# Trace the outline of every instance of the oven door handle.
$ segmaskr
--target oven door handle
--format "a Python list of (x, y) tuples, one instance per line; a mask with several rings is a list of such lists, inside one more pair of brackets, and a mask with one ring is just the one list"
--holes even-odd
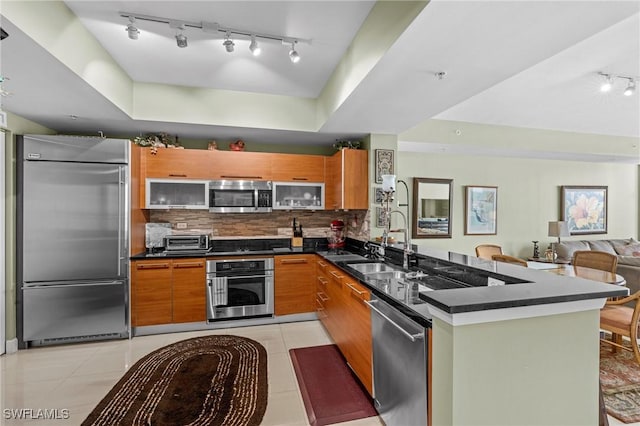
[(240, 279), (253, 278), (264, 278), (271, 277), (268, 275), (243, 275), (241, 276), (232, 276), (218, 277), (221, 278), (225, 278), (228, 280)]

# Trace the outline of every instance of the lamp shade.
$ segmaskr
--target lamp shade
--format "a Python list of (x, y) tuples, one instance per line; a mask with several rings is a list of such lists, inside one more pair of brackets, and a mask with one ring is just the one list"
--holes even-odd
[(550, 221), (548, 224), (548, 236), (553, 237), (566, 237), (570, 235), (567, 223), (563, 221)]
[(394, 175), (382, 175), (382, 190), (385, 192), (390, 192), (395, 191), (396, 181), (396, 176)]

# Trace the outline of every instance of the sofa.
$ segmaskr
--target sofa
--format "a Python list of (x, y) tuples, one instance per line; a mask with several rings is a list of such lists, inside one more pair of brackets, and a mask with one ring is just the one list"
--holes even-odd
[(632, 294), (640, 290), (640, 242), (632, 238), (627, 239), (582, 240), (578, 241), (565, 241), (555, 244), (557, 256), (557, 261), (565, 263), (571, 261), (575, 251), (582, 250), (597, 250), (614, 254), (618, 257), (617, 273), (625, 278), (627, 286)]

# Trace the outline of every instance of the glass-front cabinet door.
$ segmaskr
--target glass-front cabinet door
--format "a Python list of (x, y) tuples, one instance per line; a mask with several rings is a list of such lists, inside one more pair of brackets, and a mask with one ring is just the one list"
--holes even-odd
[(209, 209), (209, 198), (208, 181), (190, 180), (152, 179), (148, 178), (146, 181), (146, 209), (167, 209), (171, 208), (194, 209)]
[(324, 209), (325, 202), (324, 183), (308, 183), (286, 182), (273, 182), (273, 209), (288, 210), (301, 209), (316, 210), (320, 210)]

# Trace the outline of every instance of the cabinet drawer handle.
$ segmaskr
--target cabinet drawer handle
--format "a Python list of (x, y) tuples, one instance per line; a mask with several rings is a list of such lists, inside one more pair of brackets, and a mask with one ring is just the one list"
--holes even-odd
[(174, 264), (174, 268), (198, 268), (203, 266), (203, 263), (199, 262), (197, 263), (178, 263)]
[(330, 271), (330, 274), (335, 278), (339, 280), (343, 278), (343, 276), (334, 271)]
[(246, 179), (262, 179), (262, 176), (251, 176), (233, 175), (221, 175), (222, 178), (227, 178)]
[(293, 180), (298, 181), (307, 181), (308, 179), (309, 178), (301, 177), (293, 177)]
[(329, 300), (329, 298), (328, 297), (324, 297), (323, 298), (322, 293), (317, 293), (317, 295), (320, 300), (320, 301), (325, 302)]
[(325, 286), (327, 285), (327, 280), (325, 278), (321, 277), (317, 277), (318, 281), (320, 281), (321, 284)]
[(319, 263), (317, 264), (323, 268), (327, 268), (325, 267), (329, 266), (325, 263), (321, 261), (316, 262)]
[(305, 259), (285, 259), (281, 260), (282, 265), (283, 264), (294, 264), (307, 263), (307, 260)]
[(156, 263), (152, 264), (137, 264), (136, 267), (138, 269), (165, 269), (169, 268), (169, 264), (167, 263)]
[(187, 177), (187, 175), (185, 174), (169, 174), (170, 177)]
[(350, 284), (347, 283), (348, 287), (354, 292), (358, 294), (358, 296), (361, 296), (366, 294), (366, 292), (362, 291), (360, 291), (356, 288)]

